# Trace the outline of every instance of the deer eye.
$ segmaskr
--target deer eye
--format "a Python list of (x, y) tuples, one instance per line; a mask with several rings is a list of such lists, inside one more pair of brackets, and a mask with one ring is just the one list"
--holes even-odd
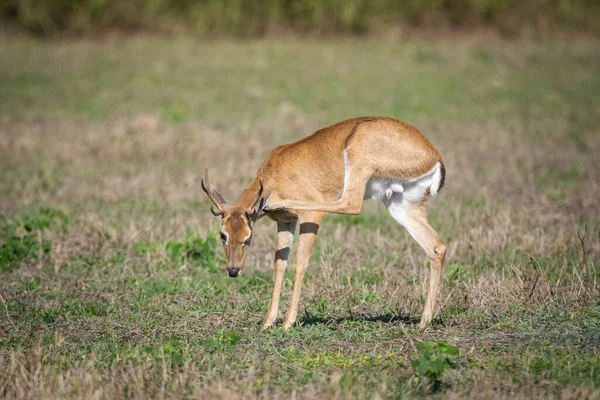
[(224, 243), (226, 244), (228, 240), (228, 234), (224, 232), (220, 232), (220, 237), (223, 242)]
[(250, 243), (251, 237), (252, 236), (248, 236), (242, 243), (242, 245), (246, 246), (247, 245)]

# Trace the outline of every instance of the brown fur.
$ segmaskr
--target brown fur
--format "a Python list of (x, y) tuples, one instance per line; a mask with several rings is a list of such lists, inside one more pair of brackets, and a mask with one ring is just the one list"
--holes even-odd
[[(344, 166), (343, 153), (347, 148), (357, 159), (357, 163), (373, 170), (373, 176), (395, 177), (412, 179), (423, 175), (439, 161), (443, 166), (443, 161), (435, 149), (415, 127), (396, 119), (381, 117), (362, 117), (343, 121), (322, 129), (310, 136), (294, 143), (277, 147), (263, 163), (255, 179), (261, 179), (266, 194), (274, 191), (271, 201), (275, 202), (281, 199), (287, 199), (319, 201), (333, 200), (344, 187)], [(249, 194), (241, 197), (236, 204), (244, 203), (252, 196)], [(255, 191), (256, 182), (245, 190)], [(289, 177), (300, 173), (297, 180), (290, 180)]]
[[(206, 173), (202, 186), (219, 210), (216, 214), (222, 215), (222, 231), (228, 233), (229, 239), (225, 247), (228, 260), (227, 266), (242, 269), (247, 247), (242, 242), (252, 232), (253, 222), (265, 214), (278, 222), (278, 236), (275, 268), (276, 272), (275, 285), (265, 327), (271, 326), (277, 317), (284, 272), (296, 225), (296, 221), (300, 221), (300, 238), (296, 257), (295, 282), (291, 302), (284, 326), (288, 328), (295, 322), (302, 280), (321, 219), (328, 212), (347, 214), (360, 214), (367, 181), (373, 177), (416, 179), (430, 171), (439, 162), (444, 183), (445, 169), (440, 155), (416, 128), (397, 119), (382, 117), (362, 117), (343, 121), (322, 129), (297, 142), (275, 148), (263, 163), (254, 179), (246, 188), (234, 206), (226, 206), (218, 192), (210, 187)], [(429, 290), (421, 322), (423, 327), (431, 322), (446, 246), (427, 222), (423, 206), (426, 195), (413, 210), (407, 213), (405, 224), (413, 236), (426, 251), (432, 262), (432, 273)], [(350, 175), (349, 183), (343, 196), (339, 198), (344, 186), (345, 173), (344, 152), (347, 152)]]

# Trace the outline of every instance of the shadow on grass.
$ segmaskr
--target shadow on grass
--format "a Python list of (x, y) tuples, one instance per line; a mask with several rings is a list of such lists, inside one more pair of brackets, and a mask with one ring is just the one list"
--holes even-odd
[(418, 325), (421, 319), (413, 318), (407, 315), (401, 315), (389, 313), (381, 315), (352, 314), (347, 316), (327, 318), (312, 316), (307, 313), (302, 319), (298, 321), (300, 325), (304, 326), (321, 325), (337, 325), (346, 322), (362, 322), (375, 323), (379, 322), (389, 324), (396, 322), (400, 322), (409, 325)]

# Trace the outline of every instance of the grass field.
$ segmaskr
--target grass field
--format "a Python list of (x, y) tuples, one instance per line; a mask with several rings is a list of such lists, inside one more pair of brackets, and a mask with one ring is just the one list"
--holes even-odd
[[(600, 167), (600, 43), (590, 40), (548, 44), (466, 40), (415, 43), (284, 41), (213, 42), (137, 37), (99, 41), (41, 42), (0, 35), (0, 383), (1, 398), (237, 398), (241, 397), (308, 398), (380, 398), (440, 396), (452, 398), (600, 398)], [(219, 221), (209, 213), (209, 202), (199, 186), (204, 166), (211, 166), (211, 181), (232, 202), (273, 147), (304, 137), (327, 124), (359, 115), (391, 115), (416, 125), (442, 153), (447, 167), (446, 187), (429, 205), (430, 220), (449, 245), (435, 322), (425, 333), (418, 329), (428, 275), (425, 255), (381, 205), (367, 202), (360, 217), (328, 216), (322, 226), (303, 289), (298, 327), (289, 331), (260, 329), (272, 288), (275, 223), (263, 218), (257, 226), (244, 277), (232, 280), (220, 267), (224, 257), (217, 240)], [(294, 271), (290, 266), (283, 298), (285, 311)]]

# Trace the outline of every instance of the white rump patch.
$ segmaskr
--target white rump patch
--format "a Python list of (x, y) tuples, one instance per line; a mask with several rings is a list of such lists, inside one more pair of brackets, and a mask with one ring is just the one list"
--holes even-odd
[(434, 168), (431, 180), (430, 192), (432, 196), (436, 196), (441, 186), (442, 179), (442, 175), (441, 164), (438, 162)]
[(382, 200), (388, 207), (393, 203), (399, 206), (406, 206), (410, 203), (416, 203), (420, 202), (428, 190), (432, 196), (436, 195), (440, 186), (442, 177), (441, 172), (441, 164), (437, 163), (431, 170), (419, 178), (411, 179), (384, 178), (380, 177), (370, 179), (367, 184), (364, 199), (371, 199)]

